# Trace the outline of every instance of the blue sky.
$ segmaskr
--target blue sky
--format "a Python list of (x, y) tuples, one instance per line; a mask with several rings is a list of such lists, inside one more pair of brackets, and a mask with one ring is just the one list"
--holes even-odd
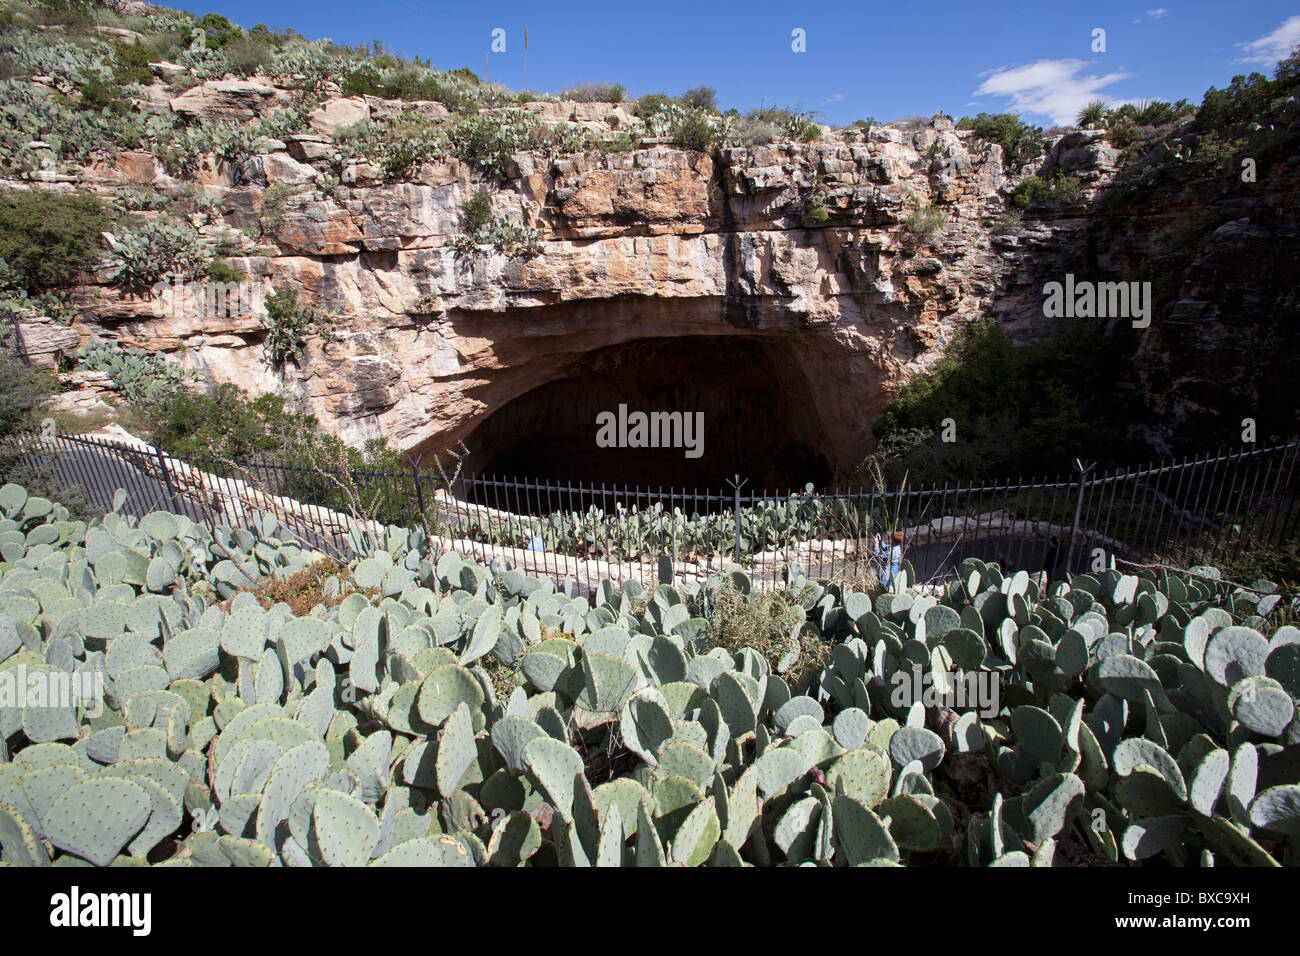
[[(796, 3), (659, 0), (652, 2), (422, 2), (418, 0), (211, 0), (211, 4), (184, 7), (194, 13), (218, 12), (248, 28), (258, 22), (352, 45), (378, 39), (396, 52), (429, 58), (437, 68), (469, 67), (482, 76), (495, 28), (505, 29), (506, 52), (490, 54), (490, 78), (516, 89), (554, 91), (583, 82), (621, 82), (632, 96), (659, 91), (675, 93), (699, 84), (715, 87), (722, 108), (773, 105), (819, 110), (828, 122), (844, 124), (863, 117), (887, 120), (944, 111), (952, 115), (1010, 111), (1043, 126), (1070, 122), (1082, 103), (1097, 98), (1112, 101), (1186, 98), (1197, 104), (1209, 85), (1225, 86), (1234, 74), (1258, 70), (1270, 75), (1274, 62), (1300, 42), (1300, 4), (1297, 0), (1093, 2), (1089, 4), (953, 2), (850, 0)], [(794, 30), (804, 30), (806, 52), (792, 50)], [(1105, 30), (1105, 52), (1093, 52), (1095, 29)], [(526, 85), (523, 27), (528, 26)]]

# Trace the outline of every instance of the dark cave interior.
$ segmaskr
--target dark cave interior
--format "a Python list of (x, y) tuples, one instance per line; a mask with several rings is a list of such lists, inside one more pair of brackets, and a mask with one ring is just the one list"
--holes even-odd
[[(748, 481), (747, 489), (796, 490), (811, 482), (820, 487), (831, 479), (826, 457), (818, 452), (826, 437), (795, 362), (791, 360), (782, 337), (700, 336), (638, 340), (590, 353), (557, 378), (511, 400), (487, 417), (467, 438), (466, 473), (507, 478), (721, 490), (735, 474)], [(627, 447), (638, 439), (635, 427), (625, 427), (623, 447), (601, 447), (597, 440), (599, 427), (621, 417), (629, 426), (636, 426), (635, 413), (680, 413), (684, 428), (673, 430), (680, 447)], [(702, 442), (694, 441), (689, 424), (702, 420)]]

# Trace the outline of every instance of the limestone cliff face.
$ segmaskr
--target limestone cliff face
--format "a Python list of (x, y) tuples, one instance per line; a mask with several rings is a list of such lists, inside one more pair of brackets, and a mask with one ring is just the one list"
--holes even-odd
[[(1260, 162), (1256, 176), (1243, 178), (1239, 155), (1211, 164), (1182, 161), (1136, 162), (1103, 174), (1095, 202), (1052, 214), (1046, 223), (1033, 216), (995, 241), (1018, 254), (1017, 266), (1004, 282), (992, 314), (1022, 340), (1050, 333), (1055, 324), (1042, 314), (1043, 284), (1069, 275), (1095, 281), (1150, 282), (1152, 298), (1150, 327), (1136, 333), (1126, 321), (1096, 319), (1112, 334), (1117, 362), (1132, 363), (1132, 384), (1143, 410), (1132, 422), (1131, 437), (1159, 458), (1241, 443), (1244, 418), (1255, 420), (1257, 442), (1277, 441), (1300, 434), (1300, 200), (1300, 158), (1283, 152)], [(1044, 165), (1068, 168), (1080, 145), (1098, 141), (1099, 132), (1069, 133)], [(1300, 141), (1300, 119), (1276, 130), (1292, 143)], [(1100, 155), (1105, 166), (1113, 157)]]
[[(155, 303), (124, 297), (102, 284), (85, 286), (76, 334), (172, 354), (212, 383), (233, 382), (253, 392), (275, 390), (298, 396), (330, 428), (354, 443), (381, 434), (403, 450), (431, 454), (466, 439), (482, 464), (507, 453), (516, 439), (594, 431), (593, 412), (627, 399), (712, 414), (712, 448), (726, 447), (739, 425), (727, 417), (729, 407), (768, 417), (769, 456), (788, 446), (823, 475), (848, 472), (871, 447), (871, 425), (889, 398), (917, 371), (935, 360), (956, 330), (982, 314), (998, 313), (1011, 327), (1031, 327), (1042, 306), (1035, 255), (1080, 244), (1088, 228), (1084, 207), (1012, 226), (1000, 222), (1010, 187), (999, 151), (944, 121), (915, 132), (875, 126), (864, 141), (775, 144), (703, 154), (649, 142), (632, 151), (548, 159), (538, 151), (514, 154), (506, 180), (490, 180), (459, 161), (425, 165), (401, 182), (384, 181), (379, 170), (360, 163), (343, 168), (342, 188), (321, 188), (335, 129), (388, 108), (371, 99), (330, 103), (313, 122), (319, 133), (271, 143), (240, 171), (212, 163), (201, 174), (226, 223), (256, 235), (269, 185), (298, 184), (301, 190), (269, 235), (226, 258), (267, 290), (288, 288), (339, 315), (334, 341), (311, 343), (301, 364), (277, 375), (264, 360), (265, 319), (255, 314), (217, 319), (155, 314)], [(541, 253), (509, 256), (484, 248), (474, 257), (455, 249), (462, 203), (481, 189), (491, 193), (492, 213), (541, 230)], [(1092, 135), (1060, 139), (1043, 161), (1081, 176), (1089, 198), (1110, 180), (1118, 156)], [(175, 184), (144, 154), (124, 154), (88, 172), (78, 187), (108, 194), (125, 183), (165, 189)], [(616, 131), (628, 118), (612, 104), (531, 104), (545, 119)], [(187, 92), (186, 110), (249, 111), (276, 97), (243, 87)], [(929, 236), (908, 227), (909, 215), (932, 205), (946, 220)], [(28, 329), (36, 352), (68, 348), (70, 334)], [(735, 440), (721, 470), (748, 460)], [(820, 205), (824, 221), (807, 215)]]
[[(1000, 153), (948, 128), (907, 133), (878, 126), (866, 142), (789, 144), (725, 150), (715, 156), (658, 145), (622, 153), (585, 154), (549, 161), (539, 153), (516, 153), (506, 181), (488, 181), (460, 162), (424, 166), (406, 182), (384, 182), (376, 169), (361, 164), (344, 169), (345, 190), (313, 191), (311, 181), (329, 143), (327, 134), (273, 145), (242, 171), (249, 184), (235, 185), (235, 172), (216, 165), (203, 174), (229, 225), (256, 227), (268, 184), (302, 181), (305, 203), (291, 205), (269, 239), (228, 260), (269, 290), (288, 288), (340, 315), (334, 342), (312, 342), (300, 367), (275, 375), (263, 359), (264, 319), (254, 315), (217, 319), (155, 314), (155, 303), (121, 296), (105, 286), (84, 288), (78, 333), (172, 354), (214, 383), (232, 381), (252, 391), (281, 390), (301, 397), (327, 426), (353, 442), (381, 434), (405, 450), (436, 451), (468, 437), (492, 412), (536, 389), (577, 376), (592, 356), (627, 345), (658, 340), (752, 340), (776, 377), (766, 385), (799, 397), (795, 427), (835, 471), (851, 468), (870, 447), (870, 425), (889, 396), (963, 323), (989, 309), (1009, 259), (992, 245), (988, 220), (1003, 207)], [(509, 256), (486, 249), (472, 258), (454, 249), (462, 203), (480, 189), (491, 191), (493, 213), (542, 230), (541, 254)], [(145, 155), (128, 154), (94, 171), (80, 186), (108, 193), (126, 182), (166, 189), (169, 178)], [(928, 241), (914, 238), (903, 224), (912, 210), (934, 204), (948, 219)], [(210, 109), (250, 109), (251, 92), (209, 90)], [(804, 224), (811, 205), (823, 204), (828, 218), (813, 228)]]

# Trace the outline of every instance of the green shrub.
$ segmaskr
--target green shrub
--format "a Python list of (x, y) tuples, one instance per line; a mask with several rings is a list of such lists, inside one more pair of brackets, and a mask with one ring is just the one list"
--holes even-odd
[(822, 177), (818, 175), (815, 180), (812, 191), (805, 203), (805, 209), (803, 219), (805, 226), (813, 227), (825, 224), (829, 218), (829, 214), (825, 206), (825, 202), (828, 195), (828, 189)]
[(16, 482), (27, 488), (30, 494), (60, 500), (68, 509), (72, 518), (86, 520), (93, 510), (82, 489), (62, 481), (49, 461), (34, 463), (21, 455), (14, 440), (19, 436), (32, 434), (39, 429), (44, 411), (57, 386), (52, 376), (28, 367), (6, 353), (0, 352), (0, 482)]
[(247, 31), (247, 37), (272, 49), (278, 49), (286, 44), (292, 35), (292, 31), (278, 34), (273, 31), (264, 23), (258, 23)]
[(462, 215), (461, 226), (462, 232), (469, 235), (474, 235), (487, 225), (491, 218), (491, 201), (488, 192), (480, 190), (459, 206)]
[(1059, 171), (1053, 178), (1051, 185), (1052, 201), (1065, 205), (1074, 203), (1080, 200), (1082, 193), (1082, 187), (1081, 182), (1078, 178)]
[(124, 86), (134, 82), (149, 86), (153, 81), (154, 75), (149, 66), (149, 62), (156, 62), (161, 58), (157, 50), (137, 39), (131, 44), (119, 42), (114, 44), (114, 60), (116, 64), (114, 78), (119, 85)]
[[(432, 78), (422, 70), (414, 67), (408, 67), (393, 72), (379, 79), (378, 86), (381, 95), (389, 98), (413, 100), (430, 100), (439, 98), (438, 94), (443, 91), (442, 85), (436, 85)], [(447, 103), (450, 108), (456, 108)]]
[(955, 125), (958, 129), (972, 129), (978, 138), (1001, 145), (1004, 165), (1014, 172), (1043, 153), (1042, 129), (1024, 123), (1015, 114), (994, 114), (980, 113), (974, 118), (965, 117)]
[(381, 95), (382, 90), (379, 83), (378, 75), (374, 68), (366, 64), (345, 74), (341, 81), (341, 94), (346, 97), (360, 97), (368, 95), (377, 96)]
[(719, 133), (703, 112), (685, 109), (673, 102), (662, 107), (646, 120), (648, 128), (653, 135), (665, 138), (678, 148), (702, 151), (708, 151), (718, 142)]
[(670, 142), (679, 148), (688, 150), (709, 151), (717, 140), (717, 131), (703, 115), (692, 113), (675, 126), (670, 137)]
[(686, 110), (705, 112), (717, 112), (716, 95), (716, 90), (708, 86), (699, 86), (686, 91), (676, 98), (676, 102)]
[(933, 205), (928, 205), (914, 210), (904, 222), (904, 226), (908, 233), (917, 241), (924, 241), (930, 239), (933, 235), (946, 221), (946, 216), (942, 209)]
[(1011, 203), (1021, 209), (1034, 205), (1059, 206), (1077, 202), (1081, 195), (1081, 185), (1078, 179), (1058, 170), (1050, 180), (1046, 181), (1037, 176), (1028, 176), (1016, 187), (1011, 196)]
[[(215, 13), (207, 13), (198, 21), (197, 26), (203, 28), (205, 45), (208, 49), (219, 50), (243, 36), (243, 32), (240, 27), (230, 22), (225, 16)], [(192, 42), (194, 34), (191, 28), (190, 35), (186, 37), (186, 43)]]
[(244, 76), (250, 76), (260, 73), (270, 65), (273, 59), (274, 51), (264, 43), (248, 38), (239, 38), (232, 41), (223, 49), (229, 69), (234, 73)]
[(1113, 112), (1118, 119), (1131, 118), (1138, 126), (1157, 127), (1168, 125), (1196, 112), (1195, 108), (1185, 98), (1173, 103), (1160, 100), (1145, 102), (1123, 104)]
[(192, 457), (214, 455), (246, 460), (254, 455), (281, 450), (275, 436), (279, 417), (285, 413), (286, 399), (281, 395), (265, 394), (252, 401), (237, 386), (228, 383), (218, 386), (212, 393), (188, 392), (179, 394), (171, 401), (153, 410), (153, 439), (165, 450), (176, 455)]
[(248, 279), (247, 274), (232, 267), (223, 257), (217, 256), (209, 262), (205, 273), (206, 277), (216, 282), (233, 283), (242, 282)]
[(1284, 91), (1294, 87), (1294, 83), (1269, 81), (1262, 73), (1254, 72), (1248, 76), (1238, 75), (1233, 77), (1229, 86), (1222, 90), (1211, 87), (1206, 93), (1195, 115), (1196, 129), (1203, 131), (1223, 131), (1232, 127), (1254, 122), (1269, 112), (1273, 99)]
[(624, 87), (620, 84), (590, 83), (566, 89), (559, 94), (559, 99), (580, 102), (599, 102), (622, 103), (625, 97)]
[(179, 55), (189, 47), (182, 30), (174, 29), (150, 34), (148, 38), (148, 43), (157, 53), (160, 60), (175, 62)]
[(1118, 149), (1127, 150), (1145, 141), (1148, 137), (1141, 126), (1131, 120), (1121, 119), (1113, 123), (1107, 131), (1106, 138), (1109, 143)]
[(93, 195), (82, 193), (67, 194), (42, 191), (2, 190), (0, 194), (0, 259), (21, 278), (24, 286), (30, 292), (66, 284), (80, 271), (91, 266), (103, 254), (100, 233), (111, 227), (110, 218), (103, 202)]
[(104, 111), (119, 115), (131, 112), (134, 108), (132, 103), (121, 94), (121, 87), (114, 81), (106, 81), (98, 79), (92, 79), (80, 85), (79, 89), (80, 99), (79, 107), (83, 110)]
[(728, 141), (737, 145), (749, 147), (770, 144), (779, 137), (780, 131), (776, 125), (765, 120), (748, 117), (740, 117), (732, 122), (729, 132)]
[(55, 391), (55, 383), (51, 377), (22, 363), (4, 351), (0, 351), (0, 439), (6, 439), (18, 434), (36, 429), (40, 420), (40, 413)]
[[(914, 375), (873, 426), (875, 435), (886, 444), (895, 444), (888, 471), (894, 482), (906, 471), (912, 484), (1031, 474), (1067, 473), (1075, 456), (1110, 462), (1123, 461), (1127, 450), (1127, 427), (1143, 417), (1124, 386), (1134, 352), (1125, 330), (1110, 336), (1083, 322), (1066, 326), (1053, 340), (1018, 347), (993, 319), (981, 320), (953, 341), (930, 370)], [(957, 424), (957, 442), (943, 442), (938, 433), (948, 417)]]
[(648, 119), (673, 101), (670, 97), (662, 93), (653, 93), (641, 96), (634, 102), (632, 110), (635, 115), (644, 120)]
[(371, 94), (393, 99), (438, 101), (454, 112), (464, 112), (479, 107), (481, 94), (476, 88), (477, 83), (471, 83), (463, 77), (419, 67), (406, 67), (389, 73), (377, 72), (372, 70), (356, 71), (349, 87), (353, 91), (350, 95)]
[(288, 210), (290, 199), (297, 194), (297, 187), (289, 183), (282, 182), (274, 184), (263, 192), (260, 225), (263, 235), (273, 235), (282, 225)]
[(1024, 178), (1017, 186), (1011, 196), (1012, 204), (1022, 209), (1034, 204), (1044, 203), (1050, 191), (1048, 184), (1035, 174)]
[(288, 470), (275, 472), (275, 491), (303, 502), (343, 511), (373, 512), (381, 520), (400, 521), (407, 504), (401, 489), (388, 482), (364, 495), (354, 484), (336, 482), (321, 476), (318, 469), (397, 471), (407, 468), (405, 460), (382, 439), (369, 442), (361, 449), (349, 447), (335, 436), (324, 433), (316, 417), (293, 407), (285, 396), (267, 393), (252, 399), (234, 384), (225, 383), (209, 393), (193, 391), (179, 392), (171, 401), (152, 407), (154, 441), (170, 455), (213, 460), (203, 470), (255, 480), (266, 471), (245, 472), (230, 464), (264, 460), (288, 466)]
[(69, 36), (87, 36), (95, 26), (94, 4), (88, 0), (39, 0), (29, 7), (28, 14), (34, 22), (46, 26), (61, 26)]
[(626, 132), (619, 132), (607, 137), (599, 136), (592, 139), (589, 145), (601, 153), (629, 152), (639, 148), (639, 139)]

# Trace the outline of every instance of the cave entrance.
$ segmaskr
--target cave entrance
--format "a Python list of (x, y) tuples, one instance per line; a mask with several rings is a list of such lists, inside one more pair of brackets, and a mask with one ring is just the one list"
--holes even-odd
[[(510, 478), (719, 490), (737, 473), (749, 482), (745, 490), (797, 490), (809, 482), (821, 487), (832, 478), (824, 448), (825, 436), (807, 384), (784, 336), (711, 336), (638, 340), (586, 353), (555, 379), (508, 402), (484, 419), (464, 441), (470, 452), (465, 473)], [(691, 447), (646, 447), (660, 434)], [(645, 416), (644, 429), (637, 431), (637, 412)], [(690, 430), (702, 423), (702, 437)], [(663, 413), (680, 413), (671, 420)]]

